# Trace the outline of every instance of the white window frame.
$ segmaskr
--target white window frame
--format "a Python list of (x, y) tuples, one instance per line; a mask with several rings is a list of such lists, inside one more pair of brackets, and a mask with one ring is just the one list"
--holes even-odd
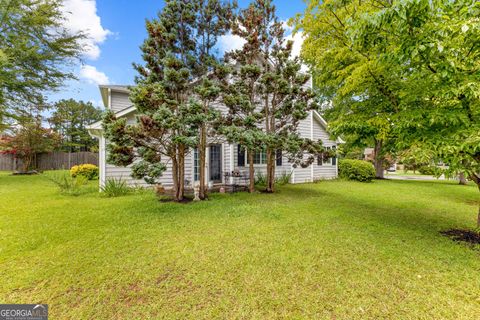
[[(255, 161), (254, 162), (254, 166), (267, 166), (267, 161), (266, 150), (264, 150), (261, 152), (265, 154), (265, 157), (263, 159), (265, 161), (261, 161), (261, 163), (255, 163)], [(248, 162), (248, 150), (245, 149), (245, 157), (244, 161), (245, 167), (248, 167), (249, 163)], [(262, 156), (261, 158), (260, 156), (260, 160), (262, 160)], [(255, 160), (255, 156), (254, 159)]]

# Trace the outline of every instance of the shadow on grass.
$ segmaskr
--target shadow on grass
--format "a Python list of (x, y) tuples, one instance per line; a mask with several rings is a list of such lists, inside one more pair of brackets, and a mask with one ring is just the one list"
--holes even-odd
[[(439, 236), (438, 232), (445, 229), (458, 227), (467, 228), (475, 228), (476, 208), (471, 208), (471, 223), (466, 222), (464, 217), (456, 215), (456, 212), (451, 213), (452, 207), (447, 208), (440, 206), (429, 206), (425, 201), (429, 199), (419, 198), (419, 202), (405, 201), (400, 198), (394, 199), (390, 197), (383, 198), (381, 192), (378, 193), (378, 197), (367, 198), (339, 192), (320, 190), (314, 187), (298, 185), (288, 190), (289, 196), (294, 201), (309, 201), (313, 198), (318, 203), (319, 213), (323, 210), (334, 210), (342, 213), (341, 217), (348, 218), (350, 223), (350, 218), (355, 218), (355, 221), (361, 224), (367, 222), (374, 222), (385, 226), (388, 228), (393, 227), (416, 232), (427, 233), (437, 237)], [(464, 192), (456, 196), (447, 194), (443, 195), (445, 190), (429, 190), (438, 195), (447, 198), (456, 203), (462, 203), (464, 206), (455, 207), (455, 209), (462, 210), (468, 210), (469, 207), (464, 200), (459, 200), (465, 195)], [(406, 183), (396, 181), (388, 184), (398, 185)], [(445, 184), (447, 188), (454, 187), (457, 185)], [(373, 192), (378, 190), (364, 190), (365, 193)], [(362, 184), (354, 184), (359, 188)], [(360, 190), (354, 190), (356, 194)], [(432, 183), (427, 182), (426, 186)], [(465, 186), (458, 186), (459, 189)], [(334, 184), (331, 189), (335, 189)]]

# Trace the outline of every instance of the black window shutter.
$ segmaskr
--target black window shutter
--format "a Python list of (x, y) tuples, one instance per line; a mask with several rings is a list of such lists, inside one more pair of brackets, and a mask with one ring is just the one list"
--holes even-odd
[(237, 165), (240, 167), (244, 167), (245, 165), (245, 150), (241, 145), (237, 145)]
[(323, 154), (318, 154), (317, 157), (317, 164), (318, 166), (322, 166), (323, 164)]
[(336, 151), (336, 147), (334, 147), (336, 146), (332, 147), (333, 151), (335, 151), (335, 154), (333, 158), (332, 159), (332, 165), (334, 165), (334, 167), (337, 163)]
[(278, 166), (282, 166), (282, 150), (277, 150), (276, 153), (276, 165)]

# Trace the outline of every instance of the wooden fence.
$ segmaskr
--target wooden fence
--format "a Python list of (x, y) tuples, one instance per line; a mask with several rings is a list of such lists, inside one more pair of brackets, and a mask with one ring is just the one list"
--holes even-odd
[[(35, 168), (40, 171), (51, 170), (70, 169), (72, 166), (82, 164), (94, 164), (98, 166), (98, 153), (88, 152), (77, 152), (73, 153), (61, 152), (53, 152), (51, 153), (38, 154), (34, 162), (35, 164)], [(9, 154), (0, 154), (0, 171), (15, 171), (22, 167), (22, 161)]]

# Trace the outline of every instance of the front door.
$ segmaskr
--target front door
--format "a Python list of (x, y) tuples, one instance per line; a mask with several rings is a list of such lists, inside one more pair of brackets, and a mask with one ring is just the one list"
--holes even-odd
[(210, 181), (213, 181), (214, 183), (218, 183), (222, 182), (222, 152), (221, 145), (217, 144), (213, 145), (210, 145), (209, 152), (209, 160), (210, 174), (209, 172), (210, 177)]

